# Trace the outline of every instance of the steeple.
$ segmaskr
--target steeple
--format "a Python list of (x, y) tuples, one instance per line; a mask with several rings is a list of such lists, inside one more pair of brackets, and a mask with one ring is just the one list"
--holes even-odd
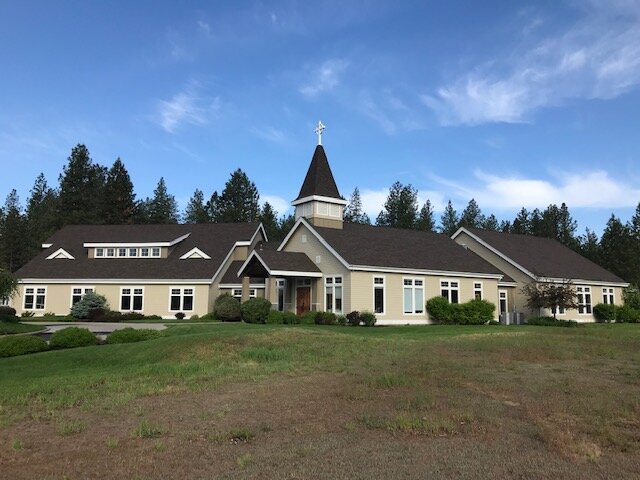
[(291, 204), (296, 207), (296, 218), (305, 217), (314, 225), (341, 229), (343, 225), (343, 211), (347, 201), (341, 197), (329, 165), (321, 140), (322, 131), (325, 127), (320, 121), (316, 132), (318, 136), (318, 144), (315, 150), (308, 170), (298, 196)]

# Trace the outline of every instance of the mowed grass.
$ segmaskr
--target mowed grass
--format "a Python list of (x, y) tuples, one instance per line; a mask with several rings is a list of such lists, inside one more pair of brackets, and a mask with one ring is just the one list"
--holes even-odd
[(4, 335), (26, 333), (34, 332), (44, 330), (43, 326), (33, 325), (18, 323), (8, 322), (0, 322), (0, 336)]
[[(108, 345), (42, 353), (0, 360), (0, 421), (5, 425), (60, 418), (61, 413), (76, 408), (88, 415), (117, 414), (122, 408), (146, 397), (199, 394), (259, 383), (268, 379), (339, 378), (344, 386), (335, 394), (342, 403), (335, 420), (347, 434), (381, 442), (379, 435), (425, 438), (483, 438), (482, 442), (499, 442), (514, 435), (524, 435), (532, 445), (543, 445), (548, 453), (575, 461), (598, 462), (606, 454), (640, 455), (640, 325), (595, 325), (572, 329), (518, 326), (420, 326), (367, 328), (226, 324), (171, 326), (162, 338), (134, 344)], [(58, 429), (67, 436), (91, 428), (90, 423), (71, 423), (65, 420)], [(247, 438), (258, 444), (262, 431), (256, 425)], [(256, 459), (242, 467), (261, 469)], [(138, 428), (136, 435), (144, 438), (148, 429)]]

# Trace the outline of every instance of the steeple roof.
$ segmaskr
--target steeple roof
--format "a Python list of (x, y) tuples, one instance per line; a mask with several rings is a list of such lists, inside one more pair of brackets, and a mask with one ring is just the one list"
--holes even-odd
[(317, 145), (310, 165), (298, 196), (296, 199), (297, 200), (315, 195), (339, 199), (341, 198), (328, 162), (324, 149), (322, 145)]

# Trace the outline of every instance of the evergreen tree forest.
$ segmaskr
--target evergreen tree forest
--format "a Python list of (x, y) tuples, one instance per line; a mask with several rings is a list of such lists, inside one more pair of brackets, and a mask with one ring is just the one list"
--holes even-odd
[[(51, 186), (43, 174), (37, 176), (24, 205), (15, 190), (11, 190), (0, 210), (0, 269), (14, 272), (40, 251), (42, 243), (57, 229), (70, 224), (154, 224), (179, 223), (262, 222), (270, 240), (282, 240), (296, 221), (292, 214), (280, 216), (269, 202), (261, 204), (257, 187), (240, 168), (232, 172), (223, 189), (207, 195), (197, 188), (182, 213), (164, 178), (160, 178), (151, 198), (137, 199), (131, 179), (123, 161), (119, 158), (108, 168), (93, 162), (86, 146), (79, 144), (73, 148), (55, 186)], [(431, 200), (419, 206), (417, 188), (396, 181), (391, 186), (382, 210), (375, 220), (375, 225), (396, 228), (405, 228), (450, 235), (462, 226), (481, 229), (553, 238), (613, 272), (625, 280), (636, 285), (640, 285), (640, 203), (630, 219), (621, 219), (612, 214), (601, 237), (587, 228), (582, 236), (566, 204), (551, 204), (543, 210), (522, 208), (512, 220), (500, 220), (493, 214), (485, 215), (475, 199), (471, 199), (461, 212), (456, 211), (450, 200), (437, 221)], [(372, 224), (369, 216), (364, 212), (359, 190), (355, 188), (345, 209), (345, 222)]]

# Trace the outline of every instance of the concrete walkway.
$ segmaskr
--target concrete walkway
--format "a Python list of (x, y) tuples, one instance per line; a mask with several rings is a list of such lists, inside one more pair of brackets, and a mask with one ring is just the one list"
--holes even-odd
[(23, 321), (22, 323), (41, 326), (46, 329), (42, 333), (51, 333), (69, 327), (79, 327), (88, 329), (89, 331), (103, 333), (110, 333), (116, 330), (126, 328), (142, 329), (163, 330), (168, 327), (162, 323), (132, 323), (120, 322), (116, 323), (102, 322), (53, 322), (49, 323), (41, 322), (35, 322)]

